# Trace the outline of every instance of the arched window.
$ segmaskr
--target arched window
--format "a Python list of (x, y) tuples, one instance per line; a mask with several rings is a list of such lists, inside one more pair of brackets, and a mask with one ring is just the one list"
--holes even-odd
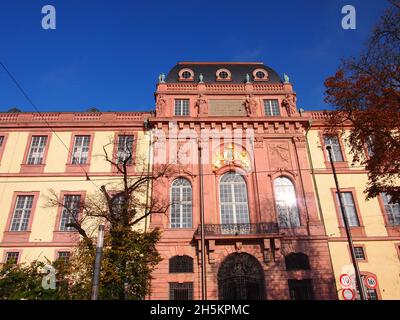
[(169, 259), (169, 273), (192, 273), (193, 271), (193, 258), (189, 256), (185, 255), (181, 256), (175, 256)]
[(286, 270), (290, 271), (293, 270), (309, 270), (310, 268), (309, 259), (307, 255), (303, 253), (299, 252), (300, 253), (291, 253), (286, 256), (285, 255), (285, 260)]
[(192, 228), (192, 189), (191, 185), (189, 181), (183, 178), (178, 178), (172, 183), (171, 192), (171, 210), (170, 212), (171, 228)]
[(248, 201), (247, 196), (247, 189), (246, 184), (244, 178), (240, 174), (233, 172), (228, 172), (221, 177), (220, 184), (220, 200), (221, 222), (223, 224), (238, 224), (249, 223)]
[(289, 178), (283, 177), (278, 177), (274, 182), (275, 198), (276, 202), (276, 206), (278, 214), (278, 220), (279, 226), (284, 227), (295, 227), (300, 226), (299, 211), (298, 212), (297, 201), (295, 191), (293, 184)]

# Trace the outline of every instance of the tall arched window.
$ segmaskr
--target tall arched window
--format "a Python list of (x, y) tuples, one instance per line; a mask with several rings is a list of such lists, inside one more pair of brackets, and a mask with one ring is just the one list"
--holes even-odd
[(276, 202), (276, 206), (278, 214), (278, 220), (279, 226), (284, 227), (295, 227), (300, 226), (299, 211), (298, 211), (296, 195), (293, 183), (292, 184), (291, 180), (285, 177), (278, 177), (274, 182), (275, 198)]
[(171, 228), (192, 228), (192, 189), (191, 185), (189, 181), (183, 178), (178, 178), (172, 183), (171, 192), (171, 209), (170, 213), (171, 223)]
[(247, 189), (246, 184), (244, 178), (240, 174), (233, 172), (228, 172), (221, 177), (220, 184), (220, 200), (221, 222), (223, 224), (234, 224), (249, 223), (248, 201), (247, 196)]

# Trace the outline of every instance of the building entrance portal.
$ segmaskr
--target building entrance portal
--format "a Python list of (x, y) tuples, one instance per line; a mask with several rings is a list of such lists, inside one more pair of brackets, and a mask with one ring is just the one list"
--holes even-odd
[(218, 275), (218, 284), (219, 300), (265, 300), (265, 286), (264, 273), (261, 265), (255, 257), (246, 253), (233, 253), (226, 257), (219, 268)]

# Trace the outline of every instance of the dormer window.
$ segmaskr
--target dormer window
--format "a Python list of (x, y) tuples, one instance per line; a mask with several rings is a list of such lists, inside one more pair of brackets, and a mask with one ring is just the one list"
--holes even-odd
[(229, 75), (226, 71), (222, 71), (219, 73), (219, 77), (222, 79), (225, 79), (229, 77)]
[(231, 76), (231, 72), (229, 70), (225, 69), (218, 69), (216, 73), (216, 80), (219, 81), (230, 81), (232, 80)]
[(266, 70), (262, 69), (255, 69), (253, 72), (253, 76), (255, 81), (267, 81), (268, 79), (268, 72)]
[(188, 71), (184, 71), (182, 74), (182, 78), (187, 79), (189, 79), (191, 77), (191, 73)]
[(180, 71), (178, 75), (179, 77), (179, 81), (194, 81), (194, 73), (191, 69), (185, 68), (181, 70)]
[(256, 73), (256, 77), (261, 79), (265, 78), (265, 73), (263, 71), (259, 71)]

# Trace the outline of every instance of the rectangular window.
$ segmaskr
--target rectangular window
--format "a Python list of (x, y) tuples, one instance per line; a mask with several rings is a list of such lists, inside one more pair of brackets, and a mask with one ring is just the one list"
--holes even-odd
[(277, 99), (267, 99), (269, 100), (264, 100), (264, 107), (265, 115), (270, 116), (279, 116), (280, 114), (279, 106), (278, 101)]
[[(374, 289), (366, 288), (365, 286), (366, 298), (368, 300), (378, 300), (377, 291)], [(356, 291), (356, 300), (361, 300), (360, 293), (358, 289)]]
[(34, 197), (35, 196), (32, 195), (28, 196), (17, 196), (16, 201), (13, 217), (10, 229), (10, 231), (25, 231), (28, 229), (29, 221), (33, 204)]
[(0, 160), (1, 160), (3, 152), (4, 152), (5, 142), (5, 136), (0, 136)]
[(27, 164), (34, 165), (38, 164), (42, 164), (44, 155), (44, 153), (47, 141), (47, 136), (32, 136), (31, 144), (30, 147), (27, 160)]
[[(342, 192), (342, 199), (346, 217), (350, 227), (356, 227), (360, 226), (355, 204), (352, 192)], [(336, 193), (336, 199), (340, 214), (340, 219), (343, 223), (343, 217), (341, 209), (339, 200), (338, 193)]]
[(125, 197), (122, 195), (116, 195), (111, 199), (113, 206), (112, 205), (113, 213), (113, 214), (117, 216), (123, 214), (123, 212), (125, 205)]
[(76, 135), (74, 141), (72, 160), (72, 164), (84, 164), (88, 161), (88, 157), (90, 144), (90, 140), (91, 136), (81, 135)]
[(117, 158), (117, 162), (121, 164), (122, 163), (130, 156), (130, 158), (127, 163), (128, 164), (132, 164), (133, 159), (133, 146), (134, 136), (132, 135), (119, 135), (118, 138)]
[[(341, 148), (338, 137), (329, 135), (324, 135), (324, 140), (325, 148), (330, 145), (331, 149), (332, 158), (334, 162), (343, 162), (344, 160)], [(329, 160), (329, 154), (327, 149), (326, 152), (328, 160)]]
[(180, 283), (172, 282), (174, 283), (169, 283), (169, 299), (172, 300), (193, 300), (193, 282), (188, 282)]
[(378, 300), (378, 298), (376, 290), (374, 289), (367, 288), (367, 296), (368, 300)]
[(291, 280), (288, 280), (290, 295), (290, 299), (293, 300), (313, 300), (314, 298), (311, 279), (298, 280), (294, 280), (290, 279)]
[(189, 115), (189, 99), (176, 99), (175, 102), (175, 116), (185, 116)]
[(366, 145), (369, 158), (370, 156), (371, 158), (374, 154), (374, 140), (372, 136), (368, 136), (367, 140), (366, 141)]
[(70, 252), (68, 251), (59, 251), (58, 254), (58, 260), (65, 262), (68, 262), (70, 257)]
[(365, 256), (363, 247), (354, 247), (354, 251), (356, 259), (359, 260), (365, 260)]
[[(365, 280), (366, 276), (365, 275), (361, 275), (362, 280), (364, 284), (364, 287), (366, 295), (366, 299), (369, 300), (378, 300), (377, 290), (375, 289), (367, 288), (365, 285)], [(358, 288), (358, 284), (356, 282), (356, 300), (360, 300), (361, 299), (360, 294), (360, 292)]]
[(382, 198), (384, 203), (385, 211), (387, 215), (389, 224), (392, 225), (400, 225), (400, 204), (398, 203), (391, 203), (390, 204), (391, 196), (386, 193), (382, 193)]
[(76, 229), (73, 227), (67, 225), (71, 223), (75, 222), (78, 217), (80, 209), (80, 205), (81, 197), (80, 195), (65, 195), (64, 200), (63, 207), (60, 222), (60, 231), (73, 231)]
[(19, 252), (7, 252), (6, 259), (5, 263), (10, 264), (17, 264), (19, 256)]

